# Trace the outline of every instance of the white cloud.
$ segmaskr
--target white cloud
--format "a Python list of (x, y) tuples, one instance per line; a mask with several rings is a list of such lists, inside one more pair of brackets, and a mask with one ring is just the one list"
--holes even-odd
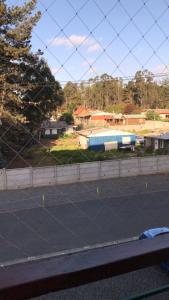
[(60, 38), (58, 37), (51, 40), (50, 41), (51, 45), (56, 46), (60, 46), (71, 47), (75, 46), (76, 47), (82, 45), (90, 45), (91, 43), (91, 39), (88, 37), (84, 35), (71, 35), (68, 37), (62, 37)]
[(66, 38), (56, 38), (52, 39), (49, 41), (52, 46), (60, 46), (64, 45), (65, 46), (69, 46), (68, 41)]
[(167, 75), (169, 72), (169, 64), (163, 65), (165, 64), (160, 64), (162, 65), (159, 65), (155, 68), (153, 73), (156, 74), (166, 75), (165, 74)]
[(95, 52), (101, 50), (101, 46), (97, 43), (94, 44), (88, 47), (88, 52)]
[(82, 44), (85, 45), (86, 45), (90, 44), (90, 40), (89, 38), (85, 36), (71, 35), (69, 39), (74, 46), (78, 46)]
[(52, 46), (57, 46), (55, 47), (62, 46), (63, 46), (67, 48), (77, 47), (82, 45), (88, 47), (87, 50), (89, 52), (95, 52), (101, 49), (101, 46), (92, 38), (85, 35), (77, 35), (73, 34), (68, 37), (57, 37), (49, 41)]

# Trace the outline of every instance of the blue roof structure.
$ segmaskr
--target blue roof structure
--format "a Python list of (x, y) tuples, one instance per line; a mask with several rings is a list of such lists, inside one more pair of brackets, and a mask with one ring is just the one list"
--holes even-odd
[(132, 133), (123, 131), (114, 130), (110, 128), (94, 128), (92, 129), (84, 130), (78, 133), (81, 135), (87, 138), (88, 148), (95, 151), (99, 151), (104, 147), (106, 143), (110, 143), (113, 142), (117, 144), (117, 148), (128, 146), (134, 146), (136, 142), (136, 135)]

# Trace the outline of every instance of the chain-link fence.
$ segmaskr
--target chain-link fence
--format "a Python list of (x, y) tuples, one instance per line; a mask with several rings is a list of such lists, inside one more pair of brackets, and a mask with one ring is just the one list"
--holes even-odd
[[(37, 59), (32, 57), (32, 61), (28, 63), (28, 57), (25, 67), (23, 58), (19, 65), (22, 75), (22, 80), (13, 75), (10, 79), (2, 76), (1, 87), (1, 109), (2, 113), (1, 122), (1, 167), (11, 168), (80, 162), (104, 159), (104, 155), (92, 154), (87, 151), (83, 151), (79, 145), (77, 136), (73, 134), (69, 137), (57, 138), (66, 133), (72, 132), (78, 128), (93, 128), (93, 123), (88, 121), (92, 113), (107, 112), (107, 117), (99, 117), (106, 122), (95, 122), (95, 126), (110, 127), (113, 122), (108, 122), (108, 114), (140, 113), (145, 109), (167, 108), (168, 104), (169, 86), (168, 81), (169, 67), (168, 46), (169, 42), (168, 21), (169, 5), (168, 1), (119, 1), (98, 1), (94, 0), (80, 1), (74, 1), (66, 0), (61, 3), (57, 1), (43, 1), (39, 0), (25, 16), (25, 22), (27, 22), (29, 13), (35, 16), (37, 10), (41, 13), (36, 26), (32, 26), (31, 39), (31, 51), (38, 56), (39, 62), (43, 57), (49, 66), (52, 74), (45, 77), (41, 69), (45, 66), (38, 66)], [(8, 46), (14, 42), (9, 40), (10, 30), (18, 30), (23, 23), (23, 19), (12, 23), (5, 29), (6, 23), (2, 24), (2, 42)], [(7, 64), (16, 62), (16, 59), (2, 53), (3, 61), (1, 71), (8, 69)], [(6, 2), (7, 7), (23, 5), (23, 1), (11, 1)], [(73, 120), (71, 115), (80, 107), (85, 109), (78, 115), (74, 115), (75, 127), (72, 126)], [(138, 131), (143, 133), (150, 128), (141, 126)], [(16, 108), (12, 102), (15, 97), (19, 103)], [(12, 119), (12, 114), (17, 114), (22, 118)], [(167, 124), (161, 124), (162, 129), (167, 131)], [(14, 96), (11, 102), (10, 92)], [(54, 98), (54, 92), (59, 96)], [(59, 81), (60, 87), (55, 84)], [(44, 136), (50, 138), (43, 140)], [(50, 121), (53, 116), (53, 123)], [(65, 119), (69, 124), (64, 123)]]
[[(114, 244), (121, 240), (136, 236), (148, 228), (168, 225), (168, 157), (169, 121), (169, 0), (61, 0), (34, 0), (25, 2), (24, 0), (0, 0), (0, 191), (0, 266), (2, 270), (11, 265), (29, 261), (45, 259), (75, 249), (83, 250), (87, 247), (110, 243)], [(144, 138), (145, 134), (152, 134), (148, 141), (150, 147), (144, 147)], [(88, 291), (86, 298), (98, 298), (95, 291)], [(110, 279), (110, 296), (114, 288), (115, 294), (119, 295)], [(165, 137), (154, 140), (154, 135), (158, 136), (165, 132)], [(117, 278), (117, 289), (124, 284)], [(94, 144), (96, 137), (101, 137), (101, 142)], [(159, 280), (163, 274), (158, 272), (155, 277)], [(85, 299), (82, 291), (78, 299)], [(125, 290), (129, 282), (127, 278)], [(106, 284), (103, 292), (105, 297)], [(159, 157), (154, 154), (164, 154)], [(164, 281), (169, 282), (165, 276)], [(138, 286), (142, 287), (142, 281)]]

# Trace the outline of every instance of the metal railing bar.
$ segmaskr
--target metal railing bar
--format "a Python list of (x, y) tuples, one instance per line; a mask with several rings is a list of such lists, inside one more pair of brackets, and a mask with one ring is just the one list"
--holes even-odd
[(11, 266), (4, 267), (0, 269), (0, 299), (10, 300), (8, 299), (21, 300), (31, 298), (52, 292), (79, 286), (92, 282), (108, 278), (133, 271), (150, 266), (169, 260), (169, 235), (167, 234), (154, 239), (142, 240), (138, 240), (127, 243), (117, 245), (113, 245), (101, 248), (92, 249), (76, 253), (63, 255), (58, 257), (29, 262)]
[(35, 256), (31, 256), (23, 258), (12, 260), (6, 261), (2, 263), (0, 263), (0, 268), (2, 268), (10, 266), (19, 264), (24, 263), (35, 261), (37, 262), (39, 260), (53, 258), (69, 254), (73, 254), (88, 250), (96, 249), (101, 248), (107, 247), (109, 246), (122, 244), (138, 240), (139, 237), (137, 236), (132, 236), (134, 237), (122, 239), (108, 242), (102, 243), (98, 243), (93, 245), (89, 245), (79, 248), (67, 249), (55, 252), (48, 253), (40, 255)]

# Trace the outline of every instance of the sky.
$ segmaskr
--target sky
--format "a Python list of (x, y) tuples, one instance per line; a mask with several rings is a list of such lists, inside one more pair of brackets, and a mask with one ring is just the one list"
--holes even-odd
[[(41, 11), (42, 17), (34, 29), (32, 36), (32, 50), (42, 49), (44, 58), (45, 58), (57, 80), (64, 84), (69, 81), (79, 82), (102, 74), (107, 73), (115, 77), (122, 77), (125, 81), (129, 77), (133, 77), (137, 70), (149, 69), (156, 75), (169, 73), (169, 0), (37, 0), (37, 9)], [(7, 0), (8, 5), (19, 5), (23, 3), (23, 0)]]

